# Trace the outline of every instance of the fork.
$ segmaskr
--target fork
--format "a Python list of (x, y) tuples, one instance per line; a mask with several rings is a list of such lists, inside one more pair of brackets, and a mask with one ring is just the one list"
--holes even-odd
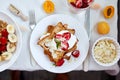
[[(29, 25), (31, 29), (32, 31), (36, 25), (35, 15), (35, 11), (34, 10), (30, 10), (29, 13)], [(31, 53), (30, 56), (30, 64), (33, 66), (35, 66), (35, 61)]]
[(35, 11), (34, 10), (30, 10), (29, 13), (29, 25), (32, 30), (33, 30), (36, 25), (35, 15)]

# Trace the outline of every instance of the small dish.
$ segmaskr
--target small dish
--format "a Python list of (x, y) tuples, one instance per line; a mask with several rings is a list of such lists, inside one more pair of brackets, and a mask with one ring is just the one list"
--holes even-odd
[(104, 66), (111, 66), (118, 62), (118, 61), (120, 57), (120, 48), (119, 44), (114, 38), (110, 37), (102, 37), (95, 41), (94, 45), (93, 43), (92, 52), (92, 56), (96, 63), (97, 62), (99, 65)]
[[(67, 0), (68, 8), (69, 6), (70, 11), (77, 14), (87, 10), (88, 8), (89, 10), (89, 8), (94, 1), (95, 0), (88, 0), (91, 1), (90, 3), (85, 3), (83, 2), (84, 0), (76, 0), (75, 2), (79, 2), (75, 4), (74, 2), (69, 2), (71, 0)], [(77, 7), (77, 5), (80, 6), (78, 5), (83, 4), (83, 6), (79, 7)], [(79, 1), (83, 1), (81, 2)], [(87, 0), (86, 0), (86, 1), (87, 1)]]

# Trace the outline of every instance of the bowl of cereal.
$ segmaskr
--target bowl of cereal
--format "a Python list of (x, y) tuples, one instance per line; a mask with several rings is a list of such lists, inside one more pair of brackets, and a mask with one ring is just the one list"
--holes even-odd
[(13, 65), (18, 58), (19, 57), (22, 46), (22, 34), (19, 27), (15, 21), (16, 20), (14, 20), (5, 13), (4, 12), (0, 12), (0, 72), (5, 70), (9, 68), (9, 67)]
[(120, 48), (119, 44), (114, 38), (110, 37), (102, 37), (95, 41), (94, 45), (93, 43), (92, 52), (92, 56), (95, 61), (96, 62), (100, 65), (105, 66), (111, 66), (118, 62), (118, 61), (120, 57)]

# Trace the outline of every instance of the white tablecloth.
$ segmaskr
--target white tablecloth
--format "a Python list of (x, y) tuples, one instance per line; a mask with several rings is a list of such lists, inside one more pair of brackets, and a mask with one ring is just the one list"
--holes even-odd
[[(30, 64), (30, 55), (29, 42), (30, 36), (32, 31), (30, 30), (28, 21), (26, 22), (23, 21), (19, 18), (15, 16), (9, 12), (8, 7), (10, 3), (14, 5), (18, 8), (21, 9), (24, 14), (28, 16), (28, 11), (32, 9), (35, 10), (36, 17), (36, 21), (38, 22), (43, 18), (49, 15), (44, 12), (42, 8), (42, 4), (44, 0), (0, 0), (0, 11), (7, 13), (7, 14), (21, 26), (24, 26), (26, 30), (20, 30), (22, 31), (23, 43), (22, 49), (19, 57), (15, 63), (10, 67), (9, 68), (9, 69), (14, 70), (23, 70), (27, 71), (40, 70), (44, 70), (36, 63), (35, 67)], [(91, 23), (90, 25), (93, 29), (91, 39), (91, 44), (99, 37), (101, 36), (96, 32), (95, 27), (95, 26), (98, 21), (105, 20), (109, 23), (111, 27), (111, 31), (110, 32), (107, 36), (109, 36), (113, 37), (117, 39), (117, 0), (95, 0), (95, 2), (100, 3), (102, 9), (107, 5), (114, 5), (115, 7), (115, 15), (112, 19), (106, 20), (102, 15), (100, 11), (102, 10), (91, 10)], [(79, 20), (81, 24), (84, 24), (84, 20), (83, 15), (85, 18), (85, 12), (83, 12), (79, 14), (74, 14), (70, 12), (67, 6), (66, 1), (67, 0), (52, 0), (55, 4), (55, 13), (53, 14), (65, 14), (70, 15), (74, 17)], [(117, 64), (113, 66), (109, 67), (103, 67), (99, 65), (94, 61), (92, 57), (91, 56), (90, 61), (89, 68), (87, 69), (96, 71), (103, 70), (109, 70), (109, 74), (114, 75), (115, 75), (119, 72), (119, 68)], [(81, 65), (75, 70), (83, 70), (83, 65)], [(82, 18), (82, 22), (81, 20)]]

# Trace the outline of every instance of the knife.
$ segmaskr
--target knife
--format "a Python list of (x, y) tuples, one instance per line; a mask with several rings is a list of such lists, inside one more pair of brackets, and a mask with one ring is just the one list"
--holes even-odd
[[(87, 31), (89, 42), (89, 44), (90, 44), (91, 31), (90, 22), (90, 9), (89, 7), (86, 11), (85, 18), (85, 26)], [(83, 64), (83, 69), (86, 73), (88, 70), (89, 64), (90, 52), (89, 54), (90, 51), (88, 49), (88, 53), (86, 58)], [(90, 48), (89, 47), (89, 49), (90, 49)], [(89, 45), (89, 46), (90, 46), (90, 45)]]
[(21, 11), (22, 10), (17, 9), (14, 5), (10, 4), (9, 8), (10, 12), (11, 12), (15, 15), (20, 17), (22, 20), (27, 21), (28, 19), (28, 17), (24, 15)]

